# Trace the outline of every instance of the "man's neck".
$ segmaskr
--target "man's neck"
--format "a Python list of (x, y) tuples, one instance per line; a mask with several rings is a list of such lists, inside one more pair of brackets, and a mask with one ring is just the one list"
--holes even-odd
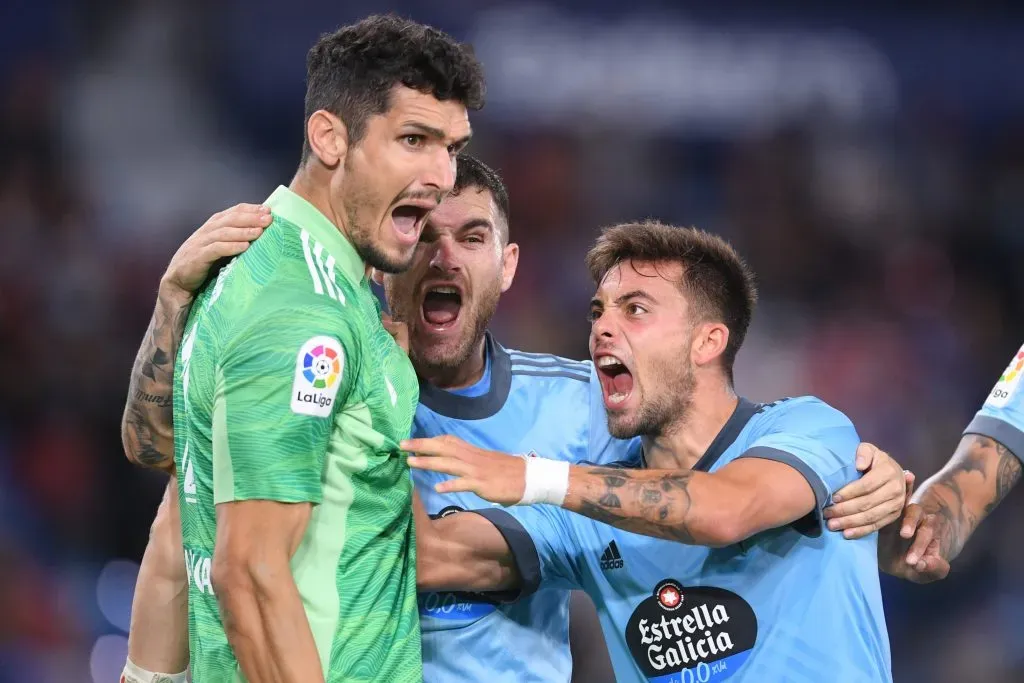
[(702, 388), (698, 386), (693, 395), (693, 401), (687, 415), (659, 436), (644, 436), (642, 440), (645, 460), (649, 469), (692, 469), (708, 449), (734, 412), (738, 404), (738, 399), (731, 387), (722, 383), (712, 387)]
[[(311, 168), (308, 162), (299, 168), (289, 185), (290, 190), (307, 201), (320, 211), (339, 231), (347, 240), (351, 241), (347, 227), (340, 212), (335, 211), (330, 201), (327, 183), (317, 181), (313, 175), (319, 172)], [(365, 272), (368, 277), (372, 269), (370, 265), (365, 265)]]
[(328, 184), (315, 177), (318, 173), (317, 169), (311, 168), (309, 162), (299, 168), (288, 187), (293, 192), (307, 201), (316, 208), (348, 239), (347, 229), (341, 213), (335, 210), (330, 201)]
[(444, 367), (440, 368), (423, 366), (422, 364), (414, 363), (415, 369), (420, 378), (437, 388), (447, 390), (462, 389), (476, 383), (483, 377), (486, 367), (486, 337), (481, 337), (468, 357), (464, 362), (453, 368)]

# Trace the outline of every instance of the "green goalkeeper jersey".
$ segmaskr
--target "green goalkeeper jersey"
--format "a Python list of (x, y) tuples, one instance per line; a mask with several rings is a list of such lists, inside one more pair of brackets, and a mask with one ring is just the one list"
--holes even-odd
[(227, 265), (198, 295), (187, 323), (176, 366), (174, 388), (175, 445), (184, 549), (189, 579), (189, 628), (192, 676), (197, 683), (224, 683), (245, 681), (224, 630), (210, 576), (217, 529), (215, 505), (252, 499), (314, 503), (312, 517), (291, 565), (327, 681), (421, 681), (422, 671), (415, 580), (415, 546), (409, 470), (397, 443), (408, 436), (418, 398), (418, 385), (411, 363), (380, 322), (380, 307), (369, 287), (362, 258), (331, 222), (311, 204), (282, 186), (268, 200), (274, 220), (263, 236)]

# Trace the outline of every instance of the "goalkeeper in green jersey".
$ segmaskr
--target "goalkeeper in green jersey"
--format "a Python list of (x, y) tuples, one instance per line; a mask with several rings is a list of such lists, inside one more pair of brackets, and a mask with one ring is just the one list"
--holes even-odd
[[(426, 216), (453, 187), (456, 156), (471, 136), (467, 110), (482, 107), (482, 73), (471, 51), (437, 30), (391, 16), (375, 16), (321, 38), (308, 55), (306, 134), (301, 166), (288, 188), (279, 187), (265, 203), (273, 217), (262, 238), (247, 248), (232, 241), (226, 227), (196, 238), (193, 249), (241, 253), (192, 296), (188, 277), (170, 269), (163, 279), (153, 322), (135, 365), (122, 431), (130, 459), (174, 471), (188, 579), (190, 665), (194, 679), (203, 682), (419, 681), (421, 672), (410, 477), (397, 443), (408, 435), (418, 396), (416, 376), (405, 354), (381, 323), (380, 310), (368, 284), (367, 271), (401, 272), (410, 265)], [(151, 680), (154, 671), (130, 649), (125, 679)], [(173, 461), (168, 460), (170, 375), (173, 364)], [(250, 222), (258, 228), (264, 215), (252, 209)], [(180, 350), (170, 347), (183, 331)]]

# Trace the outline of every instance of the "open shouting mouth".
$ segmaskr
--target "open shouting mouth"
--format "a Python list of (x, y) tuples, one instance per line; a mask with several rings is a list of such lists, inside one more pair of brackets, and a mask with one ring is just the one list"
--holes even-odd
[(462, 307), (463, 293), (461, 287), (454, 283), (445, 283), (429, 284), (425, 290), (421, 306), (421, 316), (423, 321), (430, 330), (437, 332), (442, 332), (454, 327), (459, 319)]
[(597, 353), (594, 358), (595, 365), (601, 382), (603, 395), (606, 409), (611, 410), (621, 408), (632, 394), (634, 383), (633, 374), (624, 362), (617, 356), (607, 353)]
[(398, 205), (391, 211), (391, 220), (399, 240), (407, 245), (414, 245), (419, 241), (420, 235), (426, 219), (430, 212), (436, 207), (437, 203), (425, 200), (409, 200)]

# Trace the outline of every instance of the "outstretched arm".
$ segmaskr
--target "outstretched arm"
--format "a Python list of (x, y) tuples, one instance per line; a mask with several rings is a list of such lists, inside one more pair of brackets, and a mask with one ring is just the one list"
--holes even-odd
[(562, 507), (631, 532), (697, 545), (716, 547), (734, 544), (762, 531), (792, 523), (814, 510), (815, 496), (805, 477), (790, 465), (756, 458), (744, 458), (732, 462), (713, 473), (671, 470), (640, 470), (576, 466), (570, 468), (568, 491)]
[(122, 440), (126, 455), (131, 461), (143, 466), (170, 471), (174, 463), (172, 406), (174, 362), (195, 291), (202, 285), (211, 269), (219, 260), (239, 254), (270, 224), (270, 209), (256, 205), (240, 204), (232, 208), (214, 215), (187, 240), (175, 254), (161, 280), (154, 313), (133, 366), (122, 424)]
[[(503, 506), (545, 501), (629, 531), (689, 544), (715, 546), (731, 545), (764, 530), (792, 524), (828, 502), (826, 485), (815, 475), (807, 475), (808, 466), (795, 457), (777, 457), (778, 449), (769, 448), (759, 457), (757, 448), (712, 473), (684, 470), (657, 470), (593, 467), (518, 457), (474, 447), (452, 436), (404, 441), (402, 448), (418, 455), (409, 459), (410, 466), (449, 474), (456, 478), (437, 484), (438, 493), (469, 491)], [(906, 497), (903, 470), (888, 458), (883, 478), (896, 485), (883, 487), (884, 495), (875, 490), (864, 494), (877, 498), (893, 519)], [(527, 462), (536, 473), (538, 463), (546, 469), (560, 468), (561, 484), (550, 500), (527, 493)], [(876, 461), (880, 467), (886, 460), (879, 457)], [(892, 497), (897, 498), (895, 505), (889, 505)]]
[[(790, 465), (770, 459), (750, 457), (735, 460), (712, 474), (687, 470), (647, 470), (562, 465), (568, 468), (568, 486), (563, 499), (553, 502), (567, 509), (635, 533), (697, 545), (722, 546), (735, 543), (763, 530), (793, 523), (815, 509), (817, 497), (806, 477)], [(457, 478), (438, 483), (437, 492), (471, 491), (492, 502), (513, 506), (524, 501), (527, 459), (477, 448), (449, 435), (430, 439), (413, 439), (402, 444), (403, 449), (419, 454), (409, 459), (411, 466), (450, 474)]]

